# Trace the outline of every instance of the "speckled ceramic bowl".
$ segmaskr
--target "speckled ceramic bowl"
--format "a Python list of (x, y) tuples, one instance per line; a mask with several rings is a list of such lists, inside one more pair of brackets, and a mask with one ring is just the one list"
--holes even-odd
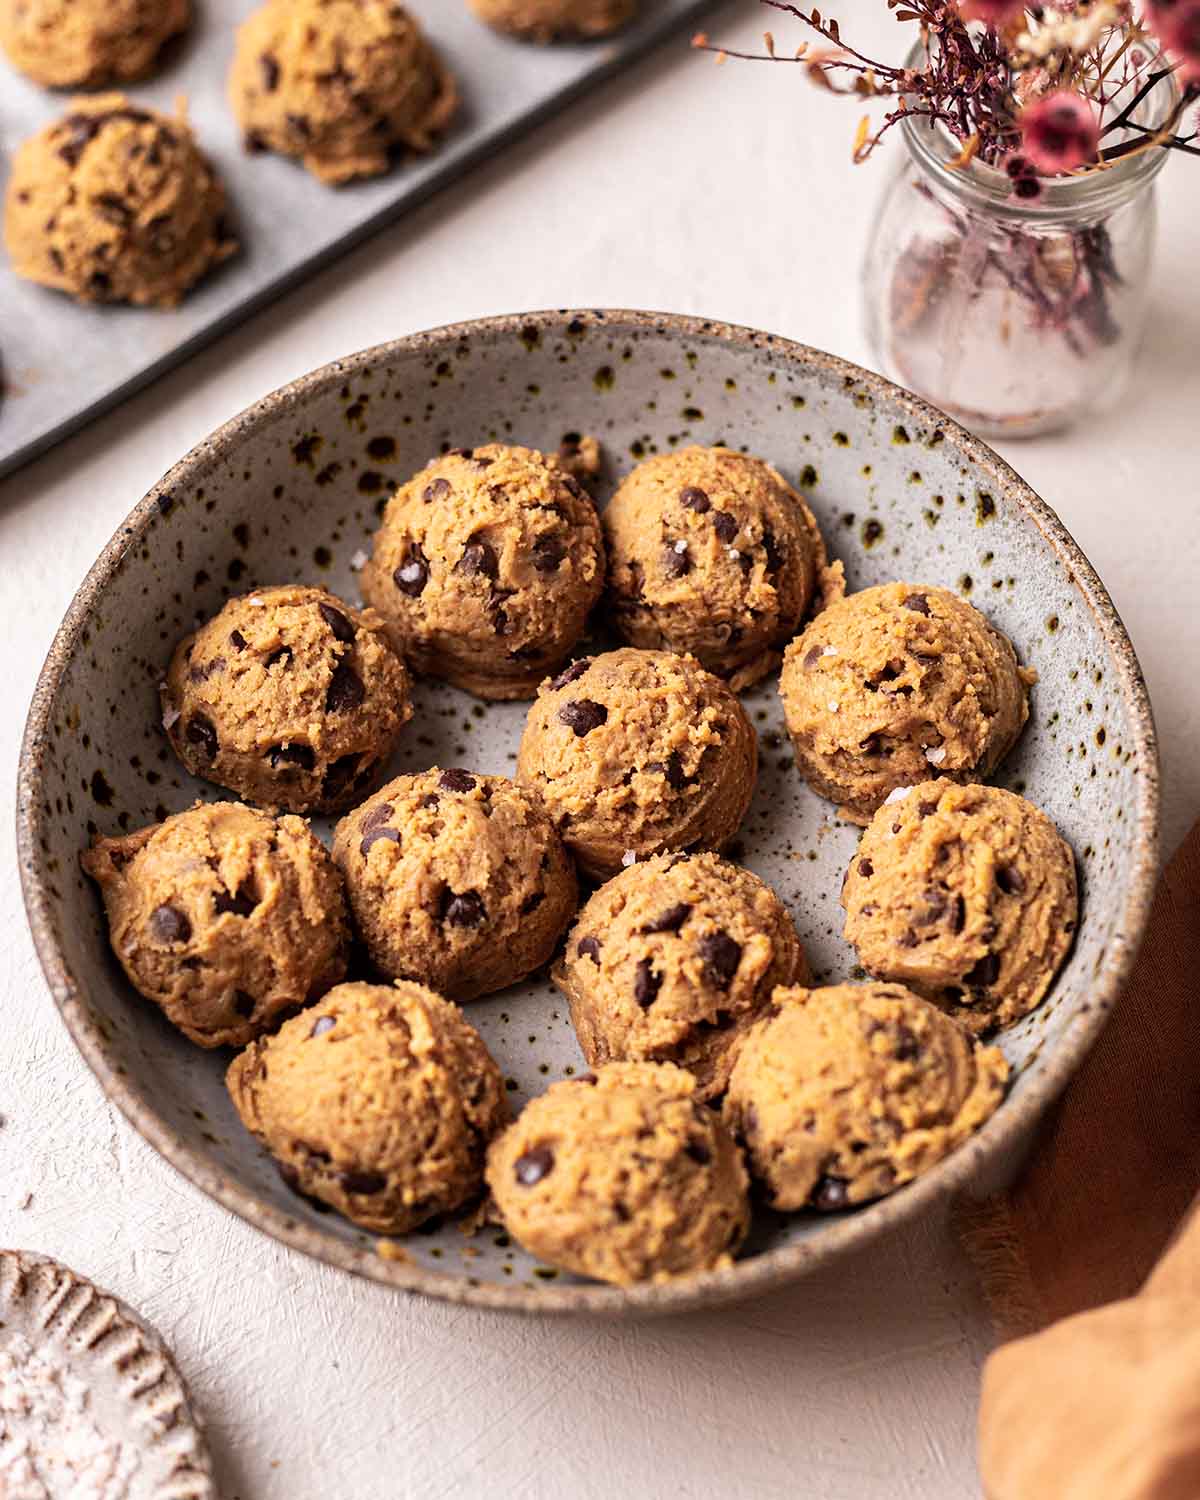
[[(196, 448), (132, 511), (83, 584), (52, 647), (31, 708), (20, 773), (20, 858), (32, 930), (51, 989), (73, 1036), (110, 1097), (178, 1169), (221, 1203), (287, 1244), (383, 1283), (477, 1305), (533, 1311), (599, 1312), (680, 1309), (777, 1287), (969, 1185), (1017, 1143), (1085, 1055), (1116, 998), (1144, 928), (1156, 869), (1157, 769), (1151, 713), (1133, 651), (1101, 583), (1048, 507), (995, 455), (925, 403), (842, 361), (767, 335), (681, 317), (590, 310), (504, 317), (405, 338), (328, 366), (267, 397)], [(1040, 673), (1031, 724), (1000, 778), (1048, 810), (1077, 850), (1084, 903), (1077, 944), (1046, 1005), (1002, 1039), (1016, 1082), (994, 1119), (948, 1162), (892, 1197), (848, 1215), (764, 1217), (735, 1267), (670, 1285), (619, 1290), (577, 1281), (536, 1264), (493, 1229), (466, 1238), (454, 1224), (410, 1237), (401, 1258), (382, 1258), (372, 1237), (294, 1197), (236, 1119), (221, 1082), (226, 1059), (194, 1049), (131, 991), (109, 953), (99, 900), (79, 871), (78, 854), (94, 832), (134, 828), (219, 792), (184, 775), (161, 734), (156, 688), (175, 640), (232, 593), (285, 580), (312, 580), (357, 599), (355, 569), (389, 488), (443, 448), (506, 438), (553, 449), (568, 431), (595, 431), (606, 447), (605, 490), (641, 456), (691, 441), (724, 441), (768, 458), (805, 492), (854, 588), (897, 578), (958, 588), (1005, 630)], [(738, 853), (787, 900), (822, 978), (850, 976), (855, 958), (842, 940), (838, 888), (858, 835), (800, 783), (788, 751), (773, 680), (746, 699), (762, 745), (762, 774)], [(581, 1065), (565, 1006), (543, 980), (469, 1007), (507, 1076), (515, 1105)], [(395, 770), (451, 764), (510, 772), (525, 712), (522, 704), (487, 707), (443, 686), (424, 684)]]

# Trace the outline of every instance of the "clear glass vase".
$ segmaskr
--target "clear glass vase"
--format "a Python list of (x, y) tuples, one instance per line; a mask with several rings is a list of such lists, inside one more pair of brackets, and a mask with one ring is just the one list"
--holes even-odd
[[(1033, 200), (1018, 198), (1006, 173), (981, 163), (954, 167), (960, 144), (946, 133), (916, 118), (902, 122), (905, 156), (882, 202), (869, 243), (864, 272), (867, 327), (880, 369), (897, 383), (919, 393), (982, 436), (1012, 437), (1048, 432), (1115, 401), (1127, 379), (1142, 335), (1156, 231), (1155, 180), (1168, 155), (1160, 147), (1130, 157), (1103, 171), (1041, 181), (1041, 192)], [(1167, 118), (1177, 98), (1174, 82), (1166, 78), (1145, 102), (1145, 124)]]

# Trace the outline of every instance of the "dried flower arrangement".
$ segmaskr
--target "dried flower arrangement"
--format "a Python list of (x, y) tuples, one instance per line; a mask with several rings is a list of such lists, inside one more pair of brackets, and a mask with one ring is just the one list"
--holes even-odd
[[(768, 33), (763, 54), (720, 48), (700, 34), (693, 45), (719, 55), (795, 63), (822, 89), (883, 107), (859, 120), (852, 158), (864, 162), (894, 127), (939, 143), (933, 154), (946, 171), (938, 182), (915, 161), (899, 176), (879, 215), (868, 255), (865, 282), (868, 324), (882, 368), (981, 431), (1010, 434), (1049, 430), (1096, 406), (1098, 397), (1116, 390), (1130, 363), (1143, 319), (1155, 220), (1150, 201), (1133, 202), (1167, 148), (1200, 157), (1200, 120), (1189, 120), (1200, 98), (1200, 0), (886, 0), (887, 11), (912, 30), (912, 44), (902, 65), (876, 60), (846, 40), (836, 18), (786, 0), (762, 0), (812, 33), (786, 55)], [(950, 192), (946, 182), (962, 182), (963, 193)]]
[[(854, 146), (855, 162), (867, 160), (888, 130), (906, 118), (924, 118), (943, 127), (959, 141), (962, 167), (975, 159), (1005, 168), (1017, 197), (1034, 198), (1041, 192), (1039, 177), (1107, 169), (1130, 155), (1164, 147), (1200, 156), (1200, 128), (1185, 134), (1179, 130), (1190, 106), (1200, 100), (1200, 0), (1065, 0), (1030, 6), (1023, 0), (885, 0), (898, 21), (919, 25), (925, 60), (919, 68), (876, 62), (843, 40), (838, 20), (781, 0), (762, 0), (770, 7), (793, 17), (817, 35), (819, 42), (804, 41), (792, 54), (779, 53), (769, 32), (764, 54), (751, 54), (716, 47), (701, 33), (693, 45), (725, 56), (800, 63), (814, 83), (833, 93), (893, 101), (874, 130), (867, 115), (860, 120)], [(1150, 129), (1138, 120), (1139, 107), (1172, 70), (1180, 82), (1179, 102), (1168, 120)]]

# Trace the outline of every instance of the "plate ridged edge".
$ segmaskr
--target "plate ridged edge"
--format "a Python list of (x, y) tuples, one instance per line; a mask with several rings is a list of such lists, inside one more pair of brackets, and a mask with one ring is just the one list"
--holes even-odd
[(56, 1348), (70, 1372), (93, 1388), (105, 1381), (109, 1391), (129, 1412), (129, 1427), (120, 1436), (154, 1461), (149, 1468), (161, 1474), (144, 1493), (148, 1500), (219, 1500), (202, 1423), (172, 1355), (157, 1333), (124, 1303), (51, 1258), (24, 1251), (0, 1250), (0, 1325), (6, 1331), (21, 1331), (37, 1349)]

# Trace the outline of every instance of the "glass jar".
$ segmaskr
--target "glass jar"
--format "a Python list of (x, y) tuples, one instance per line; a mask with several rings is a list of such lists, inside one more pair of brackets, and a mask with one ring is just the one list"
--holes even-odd
[[(907, 153), (882, 202), (869, 243), (864, 272), (867, 328), (880, 369), (897, 383), (919, 393), (982, 436), (1011, 437), (1048, 432), (1115, 401), (1124, 386), (1142, 335), (1156, 230), (1155, 180), (1169, 153), (1160, 147), (1128, 157), (1108, 169), (1065, 178), (1042, 179), (1036, 199), (1017, 198), (1005, 172), (977, 161), (958, 169), (959, 143), (921, 117), (900, 124)], [(1147, 97), (1138, 121), (1151, 127), (1166, 119), (1179, 97), (1173, 78), (1167, 78)], [(919, 49), (908, 65), (921, 66)]]

